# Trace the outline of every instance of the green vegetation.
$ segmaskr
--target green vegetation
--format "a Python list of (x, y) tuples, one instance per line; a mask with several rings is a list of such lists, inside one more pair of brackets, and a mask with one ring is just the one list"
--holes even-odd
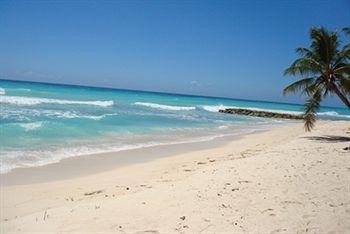
[[(340, 34), (338, 31), (330, 32), (324, 28), (311, 28), (310, 33), (311, 43), (310, 48), (297, 48), (296, 51), (300, 56), (284, 71), (284, 75), (299, 76), (302, 78), (283, 89), (283, 94), (301, 92), (309, 98), (305, 104), (305, 112), (303, 116), (305, 123), (305, 128), (308, 132), (313, 128), (316, 120), (316, 113), (320, 106), (322, 99), (329, 95), (336, 95), (350, 110), (350, 103), (349, 99), (350, 89), (350, 43), (346, 43), (341, 47)], [(350, 35), (350, 28), (346, 28), (342, 30), (347, 40)]]

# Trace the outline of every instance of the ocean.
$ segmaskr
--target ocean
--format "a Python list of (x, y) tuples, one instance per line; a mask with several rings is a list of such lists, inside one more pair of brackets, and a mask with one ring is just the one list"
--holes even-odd
[[(275, 127), (292, 121), (223, 114), (217, 111), (222, 108), (237, 107), (292, 113), (301, 113), (303, 108), (299, 105), (268, 102), (173, 94), (92, 87), (0, 80), (0, 143), (1, 173), (5, 173), (20, 167), (32, 167), (57, 162), (65, 158), (76, 156), (133, 149), (152, 146), (190, 142), (207, 141), (218, 137), (229, 136), (236, 136)], [(317, 116), (322, 119), (341, 120), (350, 120), (350, 111), (345, 108), (322, 107)]]

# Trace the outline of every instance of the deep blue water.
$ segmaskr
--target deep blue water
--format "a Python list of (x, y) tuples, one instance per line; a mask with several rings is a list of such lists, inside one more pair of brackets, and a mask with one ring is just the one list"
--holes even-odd
[[(17, 167), (37, 166), (58, 161), (64, 158), (78, 155), (121, 150), (143, 147), (154, 145), (207, 140), (218, 136), (231, 135), (237, 135), (257, 130), (265, 129), (288, 121), (230, 115), (218, 113), (218, 109), (226, 107), (241, 107), (297, 113), (302, 112), (302, 106), (289, 104), (207, 97), (112, 89), (26, 82), (17, 82), (0, 80), (0, 128), (1, 172), (5, 172)], [(319, 118), (350, 120), (350, 110), (343, 108), (322, 107), (319, 114)]]

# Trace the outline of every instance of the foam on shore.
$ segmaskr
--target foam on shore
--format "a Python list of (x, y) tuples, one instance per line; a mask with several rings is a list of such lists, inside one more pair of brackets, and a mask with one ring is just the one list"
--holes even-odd
[(197, 107), (189, 106), (174, 106), (159, 104), (155, 103), (137, 102), (133, 103), (136, 105), (138, 105), (152, 108), (159, 109), (167, 110), (178, 111), (184, 110), (188, 111), (191, 110), (195, 110), (196, 108)]
[(29, 106), (43, 104), (50, 104), (71, 105), (91, 105), (105, 107), (113, 106), (114, 105), (114, 101), (108, 100), (110, 101), (85, 101), (69, 100), (59, 99), (39, 98), (30, 97), (18, 96), (0, 96), (0, 103), (7, 104), (18, 105), (22, 105)]

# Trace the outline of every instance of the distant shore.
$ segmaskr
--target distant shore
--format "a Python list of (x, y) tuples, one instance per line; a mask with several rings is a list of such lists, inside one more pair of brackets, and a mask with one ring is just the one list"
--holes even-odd
[[(301, 123), (246, 136), (228, 143), (177, 152), (172, 156), (136, 163), (76, 177), (43, 181), (38, 183), (26, 183), (1, 187), (1, 233), (55, 232), (81, 232), (90, 233), (105, 232), (128, 233), (189, 233), (276, 232), (294, 233), (301, 232), (327, 232), (344, 233), (350, 229), (350, 202), (348, 189), (350, 164), (349, 152), (343, 149), (350, 145), (350, 136), (346, 133), (350, 125), (349, 121), (320, 121), (313, 132), (305, 134)], [(152, 150), (140, 150), (140, 153), (153, 154)], [(90, 161), (92, 167), (99, 167), (94, 161)], [(71, 170), (68, 163), (66, 169)]]

